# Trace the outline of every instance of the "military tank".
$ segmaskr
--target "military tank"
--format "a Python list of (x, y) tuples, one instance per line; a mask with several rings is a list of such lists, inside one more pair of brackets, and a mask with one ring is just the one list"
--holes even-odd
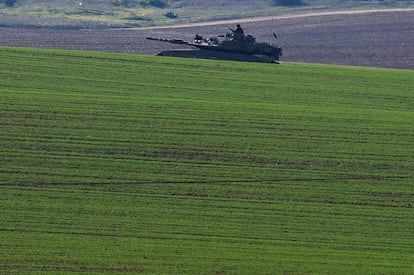
[[(190, 41), (186, 41), (179, 39), (168, 39), (149, 37), (146, 39), (157, 41), (190, 46), (199, 49), (190, 51), (184, 50), (165, 51), (158, 54), (159, 55), (213, 59), (219, 59), (243, 61), (278, 63), (280, 56), (282, 56), (282, 49), (281, 47), (262, 42), (256, 42), (256, 38), (251, 35), (245, 35), (243, 30), (239, 24), (235, 30), (228, 28), (232, 31), (225, 34), (209, 38), (205, 38), (200, 35), (195, 35), (194, 39)], [(276, 34), (272, 35), (277, 38)]]

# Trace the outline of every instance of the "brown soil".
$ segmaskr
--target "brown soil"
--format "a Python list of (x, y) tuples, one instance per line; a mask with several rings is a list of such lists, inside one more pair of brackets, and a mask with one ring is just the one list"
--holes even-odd
[[(284, 48), (282, 61), (335, 64), (391, 68), (414, 69), (414, 10), (405, 10), (329, 13), (283, 17), (250, 19), (244, 20), (242, 26), (246, 33), (254, 35), (259, 42), (276, 42)], [(180, 26), (156, 28), (138, 29), (73, 30), (14, 28), (0, 28), (0, 45), (47, 48), (91, 50), (147, 54), (155, 54), (162, 51), (180, 49), (186, 46), (146, 40), (147, 36), (166, 38), (192, 39), (195, 33), (208, 37), (224, 33), (228, 28), (241, 21), (219, 22), (187, 25), (186, 27)], [(276, 41), (272, 37), (274, 31), (280, 38)]]

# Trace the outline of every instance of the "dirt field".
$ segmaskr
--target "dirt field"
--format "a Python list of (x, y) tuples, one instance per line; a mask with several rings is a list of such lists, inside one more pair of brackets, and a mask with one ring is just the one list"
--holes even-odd
[[(349, 13), (338, 13), (308, 16), (298, 16), (258, 20), (253, 22), (249, 20), (241, 25), (246, 33), (254, 35), (258, 41), (269, 42), (275, 42), (271, 35), (273, 31), (277, 33), (279, 38), (277, 42), (284, 50), (281, 61), (286, 61), (333, 64), (410, 69), (414, 69), (414, 11), (394, 11), (389, 12)], [(145, 37), (150, 36), (165, 38), (177, 38), (188, 40), (197, 34), (207, 37), (225, 33), (228, 27), (233, 27), (234, 22), (219, 22), (219, 26), (210, 23), (205, 26), (194, 25), (183, 27), (135, 29), (78, 30), (38, 29), (6, 28), (0, 28), (0, 45), (68, 49), (94, 50), (105, 51), (150, 54), (155, 54), (163, 50), (177, 49), (184, 47), (160, 42), (146, 40)]]

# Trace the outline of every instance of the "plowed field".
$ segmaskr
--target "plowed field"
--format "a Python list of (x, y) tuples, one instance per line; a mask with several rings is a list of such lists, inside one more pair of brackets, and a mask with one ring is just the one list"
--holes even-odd
[[(414, 69), (414, 10), (401, 11), (358, 13), (339, 13), (298, 17), (288, 17), (246, 22), (242, 24), (246, 32), (255, 36), (258, 41), (269, 42), (273, 40), (271, 36), (272, 32), (276, 32), (279, 38), (278, 42), (284, 49), (283, 61), (335, 64), (410, 69)], [(177, 46), (159, 42), (147, 41), (144, 37), (151, 36), (170, 38), (191, 39), (196, 33), (207, 37), (224, 33), (228, 27), (234, 27), (232, 22), (226, 23), (222, 21), (215, 25), (144, 29), (69, 30), (65, 29), (0, 28), (0, 45), (33, 47), (67, 49), (94, 50), (103, 51), (148, 54), (154, 54), (163, 50), (176, 49)]]

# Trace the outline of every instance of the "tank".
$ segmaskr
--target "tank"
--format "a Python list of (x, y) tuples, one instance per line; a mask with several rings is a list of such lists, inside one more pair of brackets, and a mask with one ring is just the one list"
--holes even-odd
[[(168, 39), (149, 37), (146, 39), (176, 44), (187, 45), (199, 49), (192, 51), (167, 51), (159, 53), (158, 55), (168, 55), (173, 56), (202, 58), (213, 59), (224, 59), (244, 61), (265, 62), (278, 63), (280, 56), (282, 56), (282, 49), (281, 47), (262, 42), (256, 42), (256, 38), (251, 35), (245, 35), (243, 30), (239, 24), (235, 30), (228, 28), (232, 32), (228, 32), (224, 35), (221, 35), (209, 38), (205, 38), (200, 35), (195, 35), (194, 39), (190, 41), (186, 41), (179, 39)], [(273, 36), (277, 39), (275, 32)]]

